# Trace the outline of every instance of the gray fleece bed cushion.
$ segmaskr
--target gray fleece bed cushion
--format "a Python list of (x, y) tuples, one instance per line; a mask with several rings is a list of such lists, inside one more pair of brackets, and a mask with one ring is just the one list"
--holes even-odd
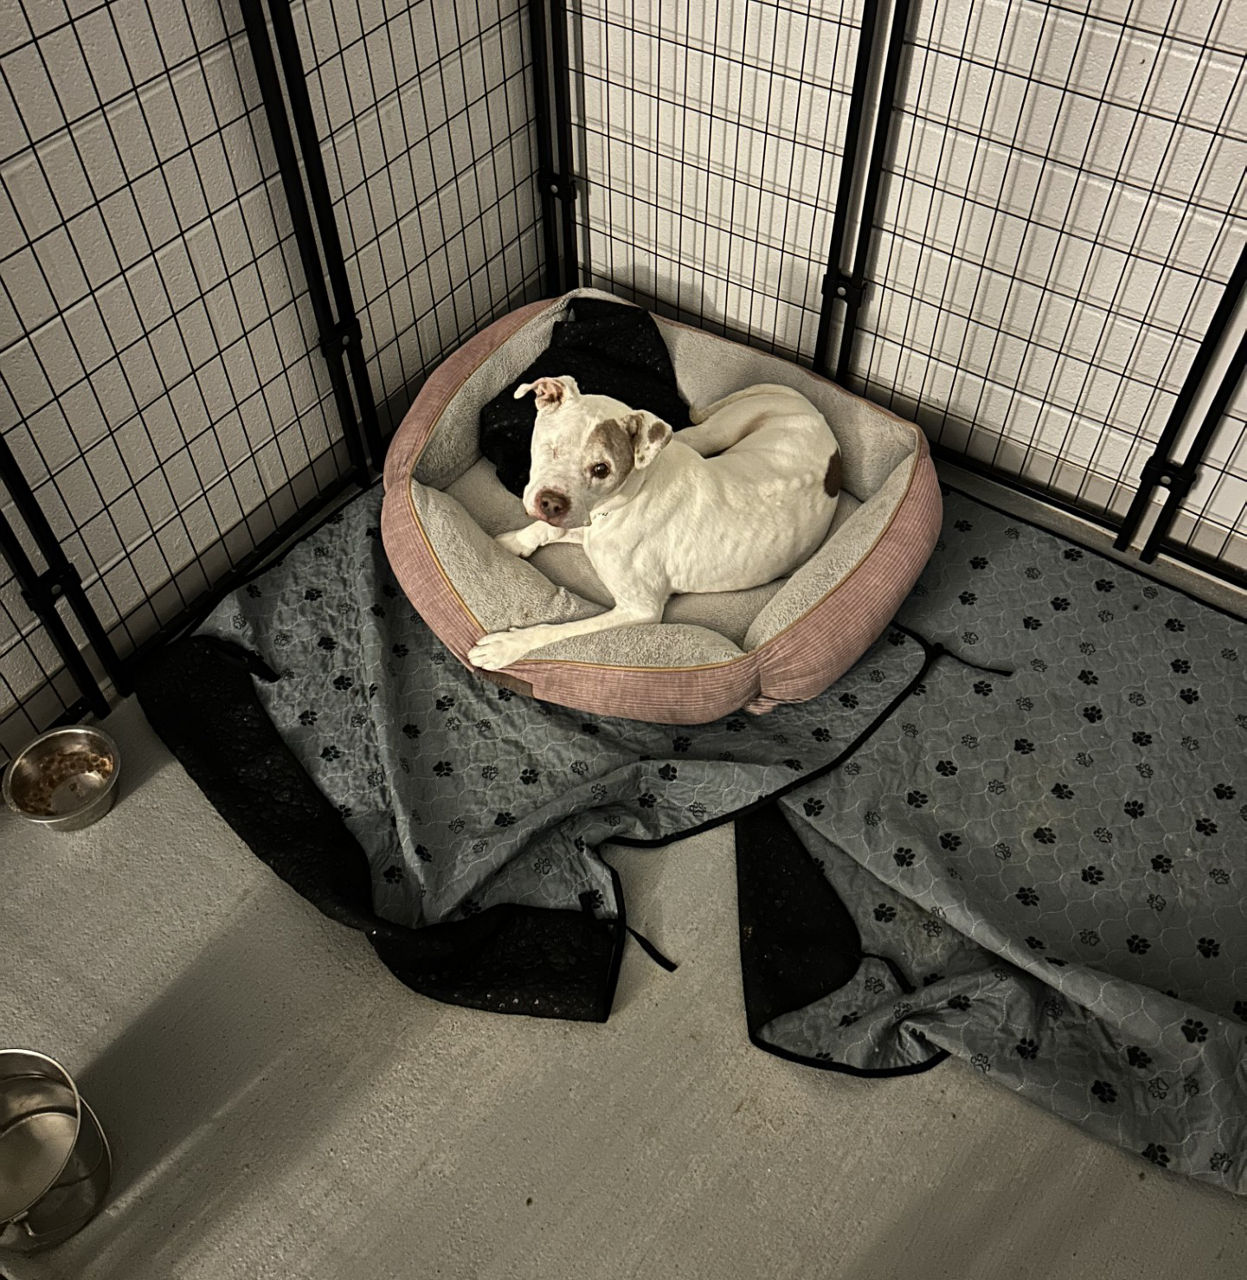
[[(792, 575), (744, 592), (675, 595), (659, 623), (621, 628), (548, 644), (501, 673), (478, 673), (518, 692), (591, 712), (665, 723), (705, 723), (742, 708), (755, 713), (816, 696), (843, 674), (880, 635), (919, 576), (935, 545), (941, 522), (941, 496), (925, 438), (914, 425), (787, 361), (656, 316), (685, 399), (700, 405), (757, 382), (781, 382), (799, 389), (826, 415), (840, 444), (844, 463), (842, 492), (833, 526), (821, 548)], [(435, 633), (466, 667), (470, 648), (488, 631), (585, 617), (610, 607), (610, 597), (579, 547), (552, 544), (525, 562), (498, 546), (494, 535), (527, 524), (521, 501), (504, 487), (478, 447), (481, 406), (509, 384), (549, 345), (552, 329), (579, 297), (608, 299), (596, 290), (577, 290), (559, 299), (530, 304), (489, 325), (444, 362), (427, 381), (395, 434), (386, 461), (381, 535), (397, 580)]]

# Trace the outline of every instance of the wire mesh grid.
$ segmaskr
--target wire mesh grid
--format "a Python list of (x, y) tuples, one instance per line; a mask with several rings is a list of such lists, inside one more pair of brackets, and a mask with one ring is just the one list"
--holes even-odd
[(813, 359), (860, 24), (860, 3), (763, 3), (758, 0), (720, 0), (707, 4), (670, 0), (581, 0), (568, 8), (578, 177), (582, 180), (576, 215), (585, 281), (669, 316), (732, 335), (790, 358)]
[(5, 117), (0, 242), (1, 428), (56, 535), (83, 578), (91, 604), (123, 657), (168, 624), (269, 535), (333, 483), (347, 466), (341, 428), (327, 403), (328, 381), (313, 356), (315, 334), (235, 2), (154, 0), (90, 5), (29, 4), (6, 28), (0, 64), (0, 114)]
[(306, 4), (294, 10), (294, 19), (337, 225), (356, 307), (362, 323), (370, 384), (385, 427), (395, 424), (428, 371), (487, 321), (541, 295), (531, 64), (524, 5), (517, 0), (478, 0), (455, 4), (350, 1)]
[(875, 227), (875, 270), (851, 369), (866, 393), (921, 421), (934, 442), (1102, 514), (1122, 515), (1196, 352), (1247, 232), (1243, 199), (1247, 168), (1247, 104), (1244, 100), (1244, 27), (1229, 3), (1050, 3), (1045, 0), (987, 0), (975, 6), (918, 4), (908, 37), (909, 75), (894, 107), (894, 154)]
[[(0, 768), (33, 736), (78, 705), (80, 693), (47, 631), (22, 596), (20, 584), (5, 559), (0, 558)], [(12, 508), (0, 501), (0, 520), (15, 531), (20, 528)], [(22, 550), (33, 559), (37, 550), (27, 544)]]
[(1196, 482), (1181, 504), (1163, 546), (1170, 551), (1189, 552), (1208, 562), (1247, 574), (1247, 379), (1241, 379), (1213, 435), (1199, 467)]

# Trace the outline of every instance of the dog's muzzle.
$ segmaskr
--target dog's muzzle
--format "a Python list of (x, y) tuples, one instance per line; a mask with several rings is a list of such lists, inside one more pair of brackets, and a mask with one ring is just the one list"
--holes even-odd
[(571, 504), (567, 496), (554, 489), (545, 488), (538, 491), (533, 497), (530, 514), (557, 527), (570, 509)]

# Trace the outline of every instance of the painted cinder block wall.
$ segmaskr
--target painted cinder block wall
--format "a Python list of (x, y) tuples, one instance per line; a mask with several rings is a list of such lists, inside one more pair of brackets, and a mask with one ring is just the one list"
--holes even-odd
[[(237, 0), (6, 0), (0, 54), (0, 428), (123, 657), (348, 467)], [(373, 394), (383, 414), (402, 404), (430, 368), (486, 320), (538, 295), (537, 216), (525, 13), (518, 0), (466, 4), (308, 0), (292, 7), (353, 293), (362, 319)], [(0, 565), (0, 738), (10, 749), (73, 700), (57, 654)], [(22, 532), (6, 492), (4, 511)]]
[[(1247, 235), (1247, 10), (1232, 0), (990, 0), (940, 4), (915, 0), (875, 236), (875, 257), (851, 369), (850, 385), (923, 424), (932, 440), (1101, 513), (1123, 515)], [(847, 113), (862, 0), (809, 4), (672, 5), (659, 0), (578, 0), (584, 74), (580, 126), (586, 190), (580, 221), (593, 282), (669, 313), (808, 360), (813, 356), (844, 122)], [(1202, 550), (1247, 568), (1247, 443), (1242, 432), (1247, 396), (1239, 394), (1174, 533)]]
[[(236, 0), (6, 0), (0, 47), (0, 427), (121, 653), (132, 650), (347, 466)], [(852, 384), (922, 422), (934, 440), (1107, 512), (1123, 511), (1243, 240), (1247, 133), (1242, 6), (1225, 0), (915, 2), (908, 53)], [(678, 3), (674, 0), (573, 0), (571, 20), (580, 248), (588, 282), (802, 360), (812, 356), (862, 1)], [(292, 8), (373, 387), (384, 421), (398, 414), (425, 373), (480, 324), (541, 293), (527, 7), (516, 0), (300, 0)], [(0, 565), (0, 749), (50, 720), (72, 697), (52, 647)], [(1247, 446), (1241, 397), (1224, 423), (1176, 534), (1239, 565), (1247, 561)]]

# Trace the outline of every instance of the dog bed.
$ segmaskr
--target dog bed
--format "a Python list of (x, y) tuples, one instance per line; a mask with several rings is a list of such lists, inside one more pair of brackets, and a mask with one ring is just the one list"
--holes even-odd
[[(590, 712), (672, 724), (702, 724), (742, 708), (755, 713), (818, 695), (848, 669), (882, 633), (933, 552), (941, 521), (940, 491), (925, 439), (918, 427), (785, 360), (656, 316), (684, 396), (703, 405), (748, 385), (772, 381), (794, 386), (822, 410), (838, 438), (843, 458), (842, 492), (832, 528), (820, 549), (790, 576), (747, 591), (680, 595), (670, 599), (662, 621), (562, 640), (536, 651), (502, 672), (478, 674), (521, 693)], [(567, 621), (602, 611), (613, 603), (579, 547), (553, 544), (524, 561), (499, 547), (494, 535), (529, 523), (519, 499), (503, 485), (478, 446), (481, 407), (523, 373), (547, 348), (555, 324), (582, 298), (611, 300), (596, 290), (579, 290), (514, 310), (473, 337), (431, 375), (400, 425), (386, 456), (382, 538), (397, 580), (428, 625), (462, 663), (482, 635), (514, 626)]]

